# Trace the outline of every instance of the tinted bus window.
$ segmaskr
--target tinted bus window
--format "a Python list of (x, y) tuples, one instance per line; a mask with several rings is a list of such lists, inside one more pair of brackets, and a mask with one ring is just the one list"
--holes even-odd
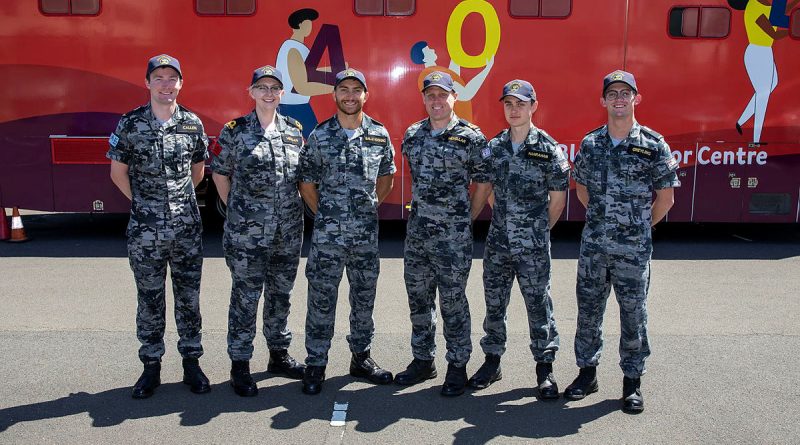
[(725, 37), (729, 34), (731, 14), (729, 8), (719, 7), (677, 7), (670, 10), (669, 15), (669, 35), (673, 37), (696, 38), (721, 38)]
[(201, 15), (254, 15), (256, 8), (256, 0), (195, 0), (195, 8), (196, 12)]
[(354, 10), (356, 14), (370, 16), (405, 16), (412, 15), (415, 11), (415, 0), (354, 0)]
[(572, 0), (509, 0), (509, 11), (511, 16), (519, 18), (532, 17), (555, 18), (560, 18), (567, 17), (571, 12)]
[(101, 5), (99, 0), (39, 0), (39, 6), (41, 12), (48, 15), (95, 15), (99, 14)]

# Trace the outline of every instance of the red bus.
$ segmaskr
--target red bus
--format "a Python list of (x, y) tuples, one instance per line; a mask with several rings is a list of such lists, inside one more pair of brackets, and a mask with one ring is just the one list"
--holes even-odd
[[(505, 127), (498, 95), (504, 83), (517, 77), (534, 84), (541, 105), (533, 121), (556, 138), (572, 161), (584, 134), (605, 122), (605, 111), (599, 104), (602, 76), (619, 67), (634, 73), (644, 98), (637, 119), (664, 135), (681, 167), (676, 202), (667, 219), (671, 221), (754, 222), (797, 222), (800, 217), (800, 118), (797, 105), (800, 94), (800, 10), (784, 11), (779, 39), (764, 43), (744, 14), (724, 0), (439, 0), (307, 0), (288, 2), (269, 0), (21, 0), (0, 3), (3, 25), (0, 35), (0, 98), (0, 206), (64, 212), (128, 212), (129, 204), (108, 179), (107, 140), (121, 114), (149, 100), (143, 83), (146, 60), (163, 52), (179, 58), (186, 78), (179, 102), (199, 115), (212, 139), (227, 121), (248, 112), (252, 104), (245, 91), (252, 68), (271, 63), (289, 71), (293, 86), (284, 99), (286, 113), (303, 121), (324, 120), (336, 111), (325, 86), (334, 83), (330, 73), (349, 65), (364, 71), (372, 94), (364, 110), (388, 127), (397, 150), (398, 175), (395, 188), (380, 210), (382, 219), (405, 219), (410, 198), (410, 178), (399, 149), (404, 129), (425, 115), (418, 88), (422, 75), (433, 69), (451, 70), (459, 84), (458, 113), (478, 124), (489, 138)], [(563, 219), (582, 220), (584, 212), (572, 191)], [(295, 28), (287, 22), (295, 10), (314, 9), (314, 15)], [(209, 205), (215, 198), (212, 182), (207, 180), (197, 189)]]

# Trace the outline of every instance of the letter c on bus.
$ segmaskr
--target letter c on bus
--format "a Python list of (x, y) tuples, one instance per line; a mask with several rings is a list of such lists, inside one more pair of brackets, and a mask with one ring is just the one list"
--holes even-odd
[[(492, 5), (485, 0), (464, 0), (455, 7), (448, 21), (446, 33), (447, 48), (452, 61), (462, 67), (469, 68), (479, 68), (486, 65), (486, 61), (495, 55), (499, 47), (500, 37), (500, 25), (498, 16)], [(464, 51), (462, 44), (462, 29), (465, 18), (472, 13), (477, 13), (482, 16), (485, 28), (485, 44), (483, 52), (475, 56), (469, 55)]]

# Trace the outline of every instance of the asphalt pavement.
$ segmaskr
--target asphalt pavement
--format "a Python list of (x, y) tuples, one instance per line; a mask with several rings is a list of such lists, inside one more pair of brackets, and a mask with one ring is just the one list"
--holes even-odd
[[(622, 375), (618, 366), (619, 312), (613, 294), (608, 303), (604, 330), (606, 345), (598, 375), (601, 390), (582, 401), (537, 401), (524, 304), (515, 285), (508, 317), (509, 343), (502, 361), (503, 379), (487, 389), (443, 399), (438, 392), (446, 369), (441, 324), (437, 333), (439, 378), (412, 387), (376, 386), (349, 376), (347, 279), (341, 282), (335, 334), (325, 383), (319, 396), (303, 395), (300, 382), (266, 374), (267, 350), (262, 336), (257, 337), (252, 365), (261, 392), (254, 398), (238, 398), (230, 388), (226, 338), (230, 277), (221, 252), (221, 227), (215, 222), (206, 223), (201, 301), (205, 354), (200, 360), (214, 387), (208, 395), (194, 395), (182, 382), (171, 296), (168, 290), (167, 352), (163, 361), (162, 384), (150, 400), (132, 400), (129, 391), (141, 371), (135, 334), (135, 289), (125, 250), (126, 215), (36, 214), (23, 217), (30, 242), (0, 246), (0, 443), (254, 443), (299, 444), (340, 443), (690, 443), (793, 444), (800, 440), (797, 353), (800, 343), (800, 225), (728, 225), (674, 224), (657, 227), (649, 303), (649, 332), (653, 351), (643, 383), (646, 412), (633, 416), (620, 412)], [(402, 275), (403, 223), (389, 222), (381, 224), (381, 269), (375, 313), (374, 359), (384, 367), (398, 373), (411, 361), (408, 310)], [(575, 279), (581, 224), (559, 223), (553, 233), (553, 296), (561, 343), (554, 370), (562, 391), (577, 374), (572, 345), (576, 324)], [(484, 360), (479, 344), (484, 313), (481, 276), (486, 224), (475, 226), (475, 258), (467, 290), (472, 317), (473, 354), (467, 370), (471, 375)], [(302, 361), (307, 282), (303, 272), (307, 251), (306, 245), (295, 287), (289, 325), (295, 336), (289, 352)], [(345, 413), (345, 426), (330, 426), (334, 407)]]

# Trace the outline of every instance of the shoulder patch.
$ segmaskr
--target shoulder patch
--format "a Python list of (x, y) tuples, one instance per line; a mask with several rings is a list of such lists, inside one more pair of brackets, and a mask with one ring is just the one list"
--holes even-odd
[(145, 107), (146, 109), (147, 105), (142, 105), (122, 115), (124, 117), (129, 117), (133, 115), (135, 115), (142, 112)]
[(317, 127), (321, 127), (323, 125), (327, 124), (331, 122), (335, 119), (335, 115), (317, 124)]
[(646, 134), (647, 135), (652, 137), (656, 139), (663, 139), (663, 136), (657, 132), (656, 132), (648, 127), (644, 126), (640, 126), (640, 131)]
[(460, 122), (468, 127), (476, 130), (480, 130), (480, 127), (470, 122), (465, 119), (461, 118), (459, 118), (459, 122)]
[(543, 138), (547, 141), (554, 145), (558, 145), (557, 141), (544, 131), (540, 129), (538, 131), (541, 138)]
[(678, 161), (673, 157), (671, 155), (667, 162), (667, 166), (670, 170), (674, 170), (678, 169), (679, 165)]
[(119, 142), (119, 136), (114, 133), (112, 133), (109, 138), (109, 143), (112, 147), (116, 147)]
[(286, 121), (289, 125), (293, 126), (299, 130), (302, 131), (303, 127), (301, 123), (297, 120), (293, 118), (288, 116), (284, 116)]
[(586, 133), (586, 135), (589, 135), (594, 133), (597, 132), (605, 127), (605, 125), (603, 125), (601, 126), (596, 128)]
[(237, 122), (234, 120), (232, 120), (225, 124), (225, 128), (226, 127), (230, 129), (234, 129), (237, 125)]
[(492, 152), (491, 148), (487, 146), (488, 147), (484, 147), (481, 151), (481, 155), (483, 159), (489, 158), (492, 154)]

